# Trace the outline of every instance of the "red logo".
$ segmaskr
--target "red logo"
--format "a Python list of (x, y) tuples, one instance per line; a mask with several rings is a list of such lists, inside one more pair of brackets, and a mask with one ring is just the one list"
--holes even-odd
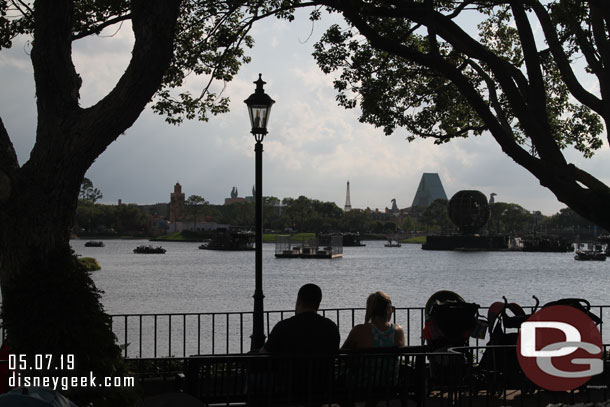
[(560, 305), (546, 307), (535, 313), (521, 326), (517, 344), (518, 361), (524, 373), (532, 382), (545, 389), (553, 391), (567, 391), (584, 385), (592, 376), (603, 372), (603, 363), (601, 359), (603, 347), (600, 331), (590, 317), (583, 312), (573, 307)]

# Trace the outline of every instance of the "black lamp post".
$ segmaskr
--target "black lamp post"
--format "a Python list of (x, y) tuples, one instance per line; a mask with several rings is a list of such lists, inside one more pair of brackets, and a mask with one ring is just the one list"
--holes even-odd
[(263, 211), (262, 198), (262, 157), (263, 147), (262, 142), (267, 132), (267, 124), (271, 108), (275, 101), (264, 92), (263, 87), (265, 83), (262, 79), (262, 75), (259, 73), (259, 79), (255, 81), (256, 89), (244, 102), (247, 104), (252, 128), (251, 132), (255, 138), (255, 217), (256, 221), (255, 238), (255, 292), (253, 296), (254, 300), (253, 323), (253, 332), (251, 338), (251, 351), (257, 351), (263, 346), (265, 341), (264, 326), (264, 316), (262, 278), (262, 215)]

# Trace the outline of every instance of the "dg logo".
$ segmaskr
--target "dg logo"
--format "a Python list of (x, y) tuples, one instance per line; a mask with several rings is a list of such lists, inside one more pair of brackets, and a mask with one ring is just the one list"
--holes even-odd
[(546, 307), (535, 313), (521, 326), (517, 344), (518, 361), (524, 373), (532, 382), (545, 389), (555, 391), (567, 391), (582, 386), (593, 376), (603, 371), (602, 353), (603, 349), (600, 331), (590, 317), (583, 312), (573, 307), (560, 305)]

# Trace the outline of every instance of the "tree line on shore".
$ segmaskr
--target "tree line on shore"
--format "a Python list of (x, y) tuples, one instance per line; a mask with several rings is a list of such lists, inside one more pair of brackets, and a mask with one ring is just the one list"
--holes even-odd
[[(404, 233), (413, 235), (422, 234), (455, 234), (458, 230), (448, 217), (448, 200), (438, 199), (427, 207), (412, 208), (394, 213), (377, 212), (369, 208), (344, 211), (333, 202), (325, 202), (303, 196), (296, 198), (286, 198), (282, 200), (272, 197), (264, 197), (263, 223), (266, 230), (285, 232), (356, 232), (366, 234), (387, 234)], [(539, 212), (531, 212), (515, 203), (495, 202), (490, 205), (491, 216), (482, 233), (522, 236), (535, 233), (585, 234), (594, 234), (595, 225), (567, 207), (548, 217)], [(99, 204), (82, 193), (76, 213), (75, 222), (84, 233), (94, 234), (142, 236), (150, 235), (149, 223), (150, 213), (137, 204), (110, 205)], [(199, 196), (192, 196), (186, 200), (183, 223), (193, 222), (191, 229), (197, 230), (198, 222), (204, 221), (233, 226), (254, 227), (255, 205), (249, 202), (239, 202), (226, 205), (212, 205)]]

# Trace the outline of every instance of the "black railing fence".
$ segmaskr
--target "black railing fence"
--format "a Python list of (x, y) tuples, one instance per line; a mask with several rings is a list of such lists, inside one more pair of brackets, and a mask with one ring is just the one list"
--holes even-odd
[[(610, 397), (610, 367), (608, 363), (608, 345), (604, 345), (603, 360), (604, 370), (571, 391), (551, 391), (543, 389), (530, 380), (519, 368), (514, 368), (515, 345), (507, 346), (453, 348), (445, 352), (426, 353), (422, 347), (350, 352), (341, 352), (336, 355), (283, 355), (261, 354), (198, 355), (186, 358), (128, 359), (128, 363), (143, 386), (147, 385), (157, 391), (183, 391), (210, 405), (293, 405), (314, 406), (339, 404), (343, 406), (364, 405), (395, 405), (426, 406), (547, 406), (551, 404), (565, 404), (606, 402)], [(486, 359), (478, 361), (475, 355), (488, 353)]]
[[(159, 314), (128, 314), (112, 315), (113, 330), (126, 358), (142, 358), (185, 357), (196, 354), (238, 354), (250, 351), (250, 336), (252, 332), (252, 312), (242, 312), (175, 313)], [(407, 346), (416, 346), (425, 343), (422, 336), (425, 320), (423, 307), (397, 307), (394, 316), (394, 322), (400, 324), (405, 330)], [(364, 321), (365, 308), (330, 308), (318, 311), (338, 324), (342, 340), (346, 338), (352, 327)], [(277, 322), (294, 315), (294, 310), (265, 311), (265, 332), (267, 336)], [(610, 305), (597, 305), (591, 307), (591, 311), (603, 320), (610, 320)], [(602, 341), (610, 337), (610, 326), (601, 325)], [(488, 337), (481, 339), (471, 339), (471, 346), (486, 345)], [(479, 313), (483, 316), (487, 315), (487, 308), (482, 307)], [(525, 307), (526, 312), (530, 312), (533, 307)]]

